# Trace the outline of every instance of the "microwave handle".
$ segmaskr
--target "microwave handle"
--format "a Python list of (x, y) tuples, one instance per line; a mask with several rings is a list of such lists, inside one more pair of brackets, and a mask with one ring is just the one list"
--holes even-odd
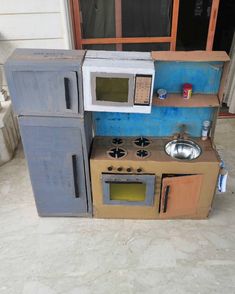
[(166, 213), (167, 211), (168, 198), (169, 196), (170, 187), (168, 184), (166, 187), (164, 199), (163, 206), (163, 213)]
[(68, 77), (64, 77), (64, 81), (65, 97), (66, 109), (69, 110), (71, 110), (71, 104), (70, 95), (69, 82), (70, 82)]
[(73, 175), (74, 191), (74, 196), (75, 198), (79, 198), (79, 190), (78, 181), (77, 166), (77, 155), (73, 154), (72, 157), (72, 167)]

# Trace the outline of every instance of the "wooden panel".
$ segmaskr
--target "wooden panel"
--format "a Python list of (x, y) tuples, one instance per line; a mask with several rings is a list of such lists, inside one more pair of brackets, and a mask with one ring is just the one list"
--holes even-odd
[(179, 5), (179, 0), (174, 0), (173, 5), (172, 21), (171, 28), (171, 35), (172, 39), (170, 47), (170, 50), (175, 51), (176, 49), (177, 32), (178, 24)]
[(214, 51), (210, 52), (204, 51), (178, 51), (174, 52), (166, 51), (153, 51), (152, 53), (152, 57), (154, 60), (165, 61), (187, 61), (198, 62), (217, 61), (221, 61), (226, 62), (224, 61), (229, 61), (230, 59), (226, 52), (222, 51)]
[(49, 13), (47, 14), (34, 14), (2, 15), (0, 18), (0, 25), (1, 31), (0, 36), (0, 40), (9, 40), (30, 39), (55, 38), (59, 38), (63, 37), (63, 33), (62, 26), (61, 17), (60, 13)]
[(131, 37), (127, 37), (129, 38), (106, 38), (88, 39), (82, 39), (81, 42), (83, 44), (89, 45), (90, 44), (108, 44), (135, 43), (156, 43), (156, 42), (160, 43), (164, 43), (171, 42), (172, 38), (170, 37), (135, 37), (137, 38)]
[(51, 1), (45, 0), (39, 0), (41, 1), (35, 0), (23, 0), (17, 1), (1, 0), (1, 10), (0, 14), (5, 14), (26, 13), (33, 13), (38, 12), (42, 13), (49, 12), (60, 12), (60, 0), (49, 0)]
[(166, 107), (170, 107), (174, 106), (179, 107), (218, 107), (219, 105), (218, 95), (213, 95), (207, 94), (209, 95), (197, 94), (193, 94), (191, 98), (189, 99), (184, 99), (181, 94), (168, 94), (166, 99), (162, 100), (156, 97), (157, 96), (153, 97), (153, 105)]
[(211, 9), (211, 13), (209, 26), (207, 40), (206, 50), (210, 51), (211, 49), (212, 51), (213, 45), (215, 32), (217, 20), (218, 11), (219, 7), (220, 0), (213, 0), (212, 6)]
[(71, 16), (72, 21), (73, 29), (75, 36), (75, 48), (78, 49), (82, 49), (82, 45), (81, 41), (82, 37), (81, 24), (80, 7), (80, 5), (79, 0), (70, 0)]
[[(199, 199), (201, 188), (203, 176), (201, 175), (194, 175), (190, 176), (167, 177), (162, 180), (161, 210), (160, 213), (166, 218), (183, 216), (186, 215), (191, 215), (196, 214)], [(168, 185), (169, 188), (168, 200), (166, 205), (165, 193)], [(166, 211), (164, 214), (164, 207)]]
[[(115, 0), (115, 21), (116, 37), (118, 38), (122, 37), (122, 0)], [(122, 44), (117, 44), (116, 46), (116, 50), (119, 51), (123, 50), (122, 49)]]
[(0, 49), (1, 47), (0, 54), (0, 64), (3, 64), (10, 55), (11, 55), (15, 48), (35, 48), (54, 49), (65, 49), (65, 44), (64, 39), (60, 38), (61, 39), (48, 39), (30, 40), (26, 40), (6, 41), (0, 41)]

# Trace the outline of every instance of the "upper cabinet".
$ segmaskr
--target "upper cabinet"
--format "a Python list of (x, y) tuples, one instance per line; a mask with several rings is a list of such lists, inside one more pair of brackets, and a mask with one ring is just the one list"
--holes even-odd
[[(168, 93), (167, 99), (164, 100), (158, 99), (156, 94), (154, 96), (153, 105), (168, 107), (176, 106), (177, 107), (219, 107), (222, 100), (223, 89), (225, 82), (229, 58), (225, 52), (208, 51), (176, 52), (163, 51), (161, 52), (152, 52), (152, 58), (154, 59), (155, 67), (155, 73), (154, 92), (155, 94), (160, 87), (166, 89)], [(183, 83), (191, 83), (193, 88), (193, 93), (191, 99), (183, 99), (182, 94)]]
[(69, 116), (74, 117), (83, 116), (84, 111), (83, 104), (83, 93), (82, 88), (81, 69), (85, 51), (60, 50), (30, 49), (16, 49), (12, 56), (8, 60), (5, 65), (5, 70), (12, 100), (15, 112), (19, 115), (63, 116)]

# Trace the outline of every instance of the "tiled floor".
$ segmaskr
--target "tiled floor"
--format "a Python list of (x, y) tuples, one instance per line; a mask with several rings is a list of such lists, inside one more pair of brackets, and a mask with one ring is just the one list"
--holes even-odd
[(208, 220), (194, 221), (187, 220), (177, 221), (143, 221), (121, 220), (105, 220), (66, 218), (38, 218), (36, 211), (26, 165), (22, 150), (19, 150), (15, 159), (0, 168), (0, 293), (9, 294), (111, 294), (124, 294), (128, 293), (139, 294), (166, 294), (196, 293), (205, 294), (217, 293), (230, 294), (235, 293), (235, 141), (235, 118), (226, 120), (219, 120), (216, 133), (216, 140), (219, 151), (225, 161), (230, 174), (227, 193), (216, 196), (213, 212)]

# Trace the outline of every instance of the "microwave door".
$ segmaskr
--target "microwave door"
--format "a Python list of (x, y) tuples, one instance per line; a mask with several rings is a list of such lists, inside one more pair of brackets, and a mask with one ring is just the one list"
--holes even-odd
[(134, 102), (134, 94), (135, 80), (133, 74), (127, 74), (105, 73), (92, 73), (91, 81), (92, 97), (92, 105), (115, 106), (133, 106)]

